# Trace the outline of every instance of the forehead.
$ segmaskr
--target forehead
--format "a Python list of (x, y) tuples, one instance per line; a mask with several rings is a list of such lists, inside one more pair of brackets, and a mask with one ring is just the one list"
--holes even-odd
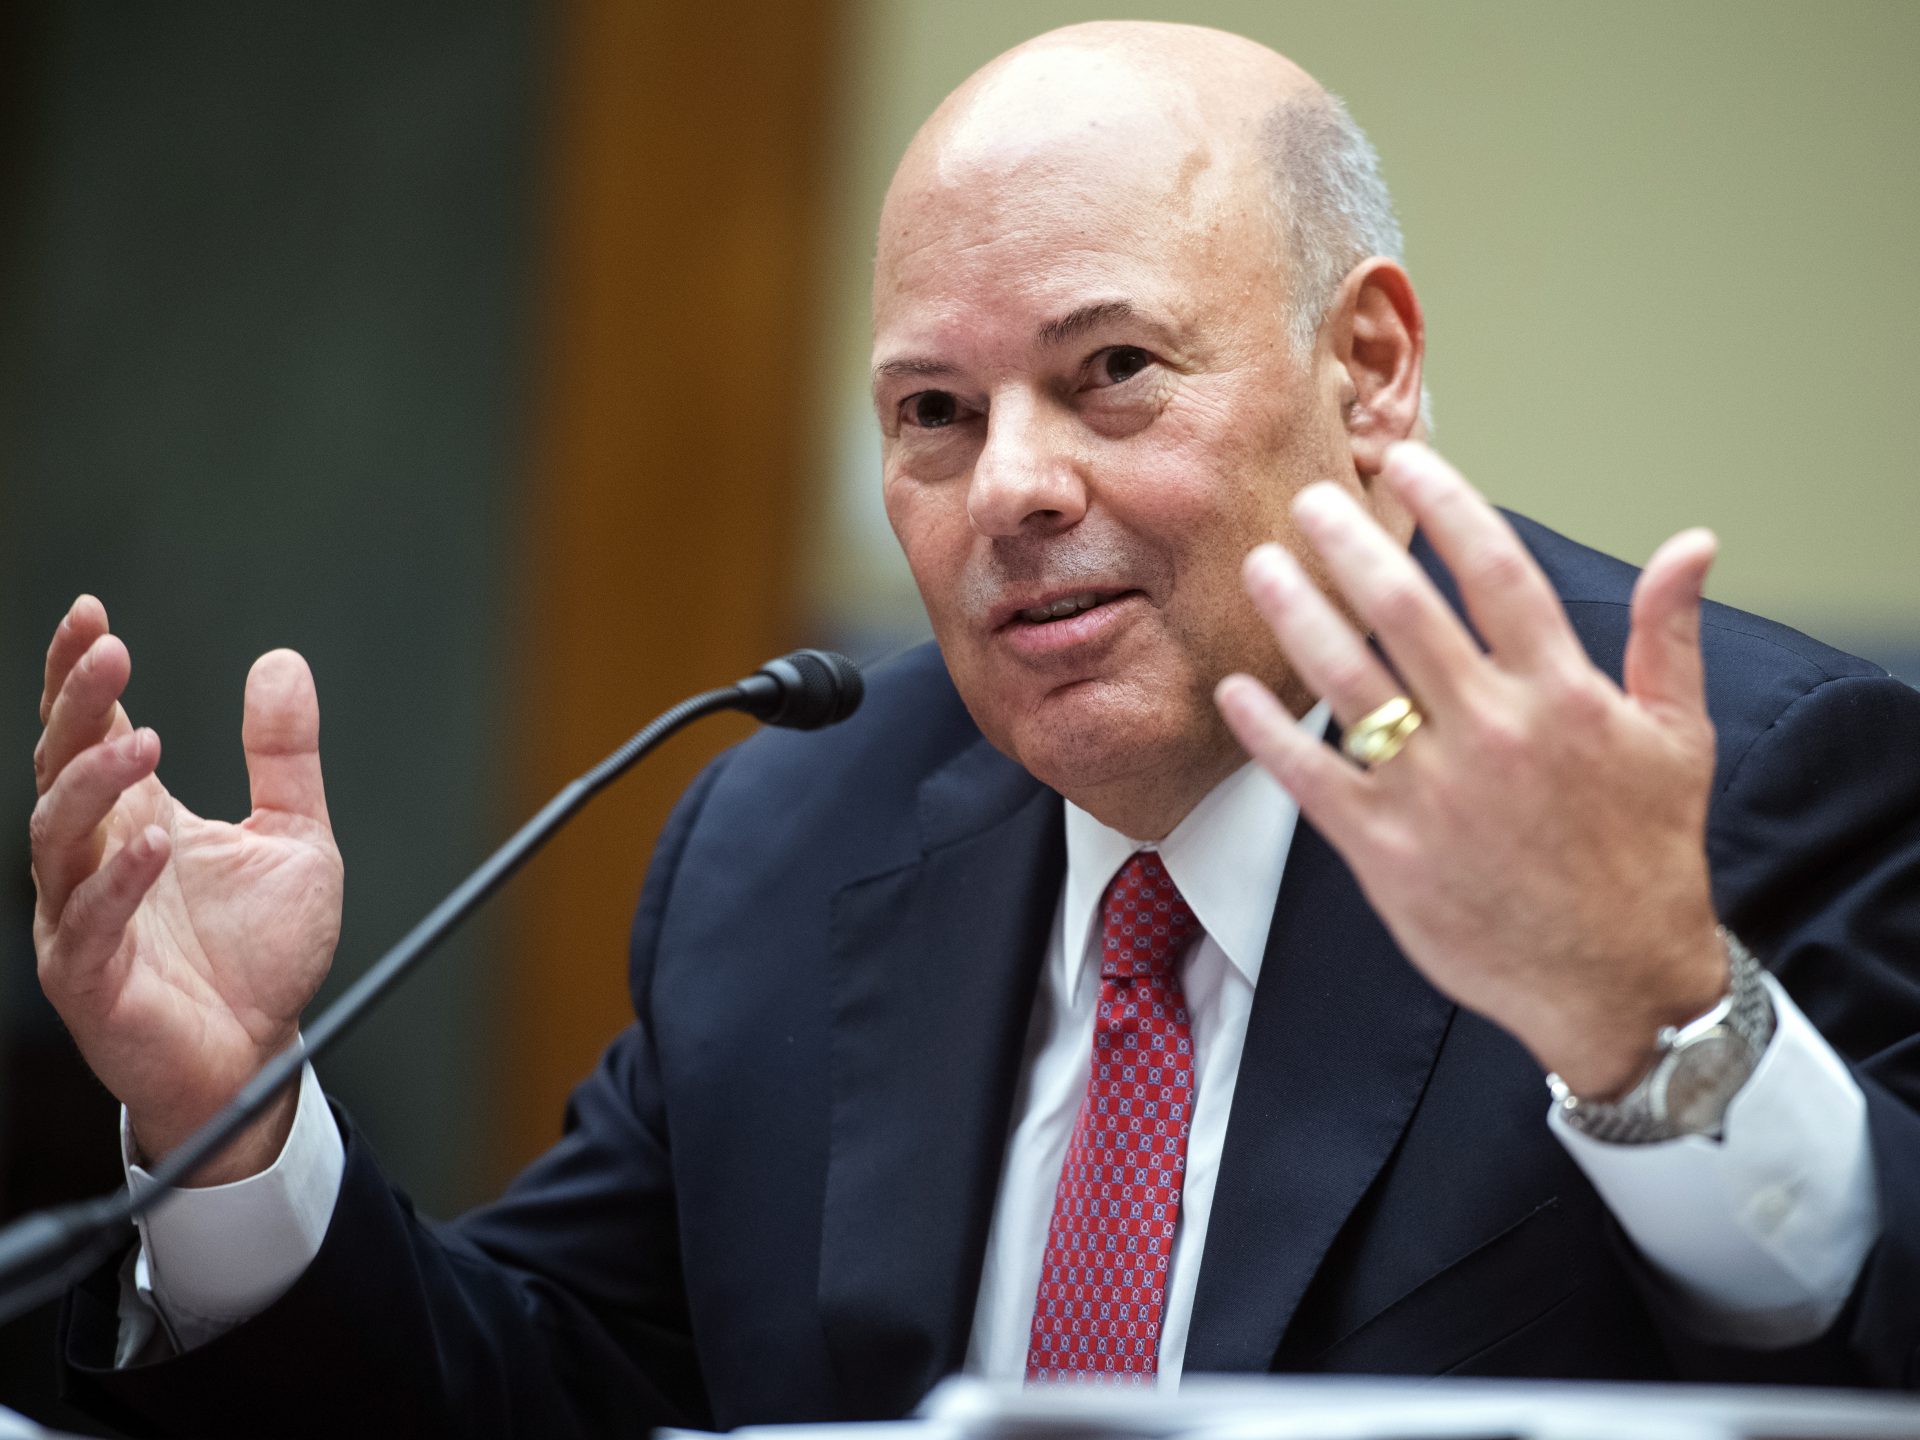
[(1218, 146), (1169, 127), (1116, 122), (1054, 136), (1049, 143), (942, 150), (901, 171), (883, 214), (875, 271), (873, 315), (877, 361), (889, 350), (956, 344), (980, 337), (1004, 318), (1028, 330), (1087, 305), (1121, 299), (1171, 318), (1267, 297), (1279, 283), (1269, 192)]

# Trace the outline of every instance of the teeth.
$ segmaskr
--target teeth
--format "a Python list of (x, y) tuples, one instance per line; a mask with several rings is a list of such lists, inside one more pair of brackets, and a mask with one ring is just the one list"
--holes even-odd
[(1046, 606), (1033, 607), (1021, 612), (1021, 618), (1032, 623), (1039, 623), (1068, 616), (1093, 607), (1100, 602), (1097, 592), (1086, 592), (1081, 594), (1061, 599)]

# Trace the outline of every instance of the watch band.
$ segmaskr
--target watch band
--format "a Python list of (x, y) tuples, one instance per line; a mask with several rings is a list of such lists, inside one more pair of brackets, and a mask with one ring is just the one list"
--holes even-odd
[[(1554, 1103), (1568, 1125), (1592, 1138), (1613, 1144), (1643, 1144), (1672, 1139), (1687, 1134), (1718, 1134), (1725, 1109), (1755, 1068), (1773, 1033), (1775, 1019), (1771, 996), (1762, 980), (1763, 968), (1736, 936), (1721, 926), (1718, 932), (1729, 961), (1729, 990), (1715, 1006), (1684, 1025), (1663, 1027), (1654, 1039), (1658, 1058), (1644, 1077), (1616, 1102), (1593, 1101), (1576, 1096), (1556, 1073), (1546, 1077)], [(1675, 1080), (1685, 1074), (1692, 1091), (1684, 1117), (1671, 1102)]]

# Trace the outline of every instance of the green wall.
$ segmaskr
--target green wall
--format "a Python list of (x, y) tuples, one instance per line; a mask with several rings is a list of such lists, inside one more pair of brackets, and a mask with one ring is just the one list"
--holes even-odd
[[(21, 895), (41, 660), (51, 629), (79, 590), (99, 593), (134, 657), (129, 709), (163, 737), (162, 779), (194, 809), (238, 820), (248, 796), (239, 743), (241, 685), (253, 657), (278, 644), (304, 651), (319, 682), (330, 806), (348, 865), (345, 930), (330, 996), (440, 897), (508, 826), (501, 797), (507, 623), (516, 597), (518, 540), (511, 530), (517, 486), (543, 36), (534, 6), (259, 5), (236, 0), (152, 7), (77, 2), (35, 4), (13, 59), (0, 318), (0, 810), (0, 912), (11, 963), (28, 933)], [(485, 923), (451, 947), (325, 1067), (328, 1081), (431, 1210), (474, 1200), (493, 1013)], [(27, 961), (10, 965), (0, 992), (0, 1051), (52, 1023)], [(48, 1144), (112, 1155), (111, 1127), (92, 1135), (65, 1128), (13, 1162), (54, 1167)], [(0, 1094), (17, 1115), (37, 1098)]]

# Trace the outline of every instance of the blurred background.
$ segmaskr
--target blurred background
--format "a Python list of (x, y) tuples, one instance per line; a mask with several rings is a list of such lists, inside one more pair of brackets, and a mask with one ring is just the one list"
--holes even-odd
[[(41, 660), (49, 633), (76, 592), (99, 593), (135, 658), (128, 707), (164, 737), (163, 779), (193, 808), (238, 819), (247, 793), (238, 744), (240, 685), (255, 654), (284, 643), (308, 655), (321, 690), (330, 803), (349, 868), (347, 923), (331, 996), (556, 788), (680, 695), (732, 679), (794, 643), (832, 643), (872, 659), (925, 634), (918, 601), (885, 527), (864, 371), (871, 230), (892, 163), (922, 117), (978, 63), (1043, 28), (1104, 15), (1181, 19), (1233, 28), (1285, 50), (1344, 96), (1381, 151), (1428, 316), (1438, 443), (1497, 500), (1636, 561), (1676, 528), (1709, 522), (1724, 540), (1712, 592), (1920, 678), (1920, 501), (1908, 469), (1920, 213), (1920, 9), (1898, 0), (1582, 5), (1496, 0), (1089, 4), (1028, 0), (738, 0), (696, 7), (606, 0), (128, 6), (88, 0), (11, 0), (0, 9), (0, 758), (0, 1039), (0, 1209), (6, 1214), (118, 1183), (113, 1104), (88, 1078), (34, 984), (25, 839)], [(474, 1204), (557, 1133), (566, 1090), (625, 1019), (624, 935), (654, 834), (679, 787), (744, 725), (720, 721), (681, 738), (591, 810), (324, 1070), (396, 1177), (433, 1214)], [(51, 1394), (49, 1311), (0, 1332), (0, 1401), (72, 1425)]]

